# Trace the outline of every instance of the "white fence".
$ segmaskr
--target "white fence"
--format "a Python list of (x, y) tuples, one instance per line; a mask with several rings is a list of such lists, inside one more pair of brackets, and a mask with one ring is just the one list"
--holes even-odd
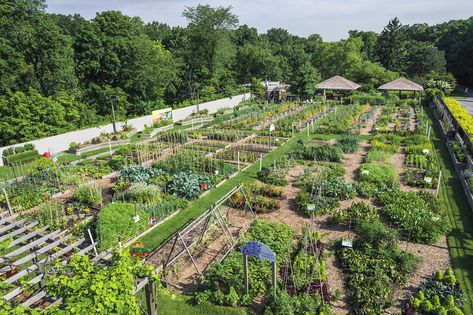
[[(2, 156), (4, 150), (11, 147), (22, 146), (27, 143), (32, 143), (41, 154), (49, 151), (53, 153), (64, 151), (68, 149), (71, 142), (81, 143), (92, 139), (98, 136), (102, 133), (108, 133), (113, 132), (113, 124), (108, 124), (108, 125), (74, 131), (54, 136), (41, 139), (13, 145), (0, 148), (0, 156)], [(208, 109), (210, 113), (214, 113), (221, 108), (232, 108), (238, 105), (243, 100), (247, 99), (251, 96), (250, 92), (232, 97), (190, 106), (178, 109), (172, 111), (174, 122), (181, 120), (200, 110)], [(143, 130), (145, 125), (152, 125), (152, 120), (151, 115), (150, 115), (127, 120), (128, 124), (139, 131)], [(124, 122), (117, 122), (117, 129), (120, 129), (124, 124)], [(2, 159), (0, 159), (0, 166), (3, 165)]]

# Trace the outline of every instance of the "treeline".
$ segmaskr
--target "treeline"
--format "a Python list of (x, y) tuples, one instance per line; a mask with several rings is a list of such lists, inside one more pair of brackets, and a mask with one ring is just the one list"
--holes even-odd
[(188, 22), (187, 27), (174, 27), (158, 22), (145, 24), (140, 18), (127, 16), (117, 11), (100, 12), (90, 21), (78, 15), (46, 14), (44, 0), (1, 1), (0, 11), (0, 145), (12, 144), (110, 121), (111, 95), (119, 97), (114, 104), (119, 119), (147, 114), (154, 109), (170, 105), (177, 107), (237, 94), (243, 90), (237, 86), (252, 82), (252, 89), (261, 89), (258, 81), (266, 79), (283, 81), (290, 84), (292, 94), (303, 95), (314, 93), (314, 84), (337, 73), (362, 84), (365, 91), (373, 90), (380, 84), (404, 74), (422, 83), (431, 78), (441, 78), (453, 82), (453, 78), (445, 73), (449, 70), (461, 83), (473, 85), (473, 18), (430, 26), (423, 24), (404, 26), (395, 18), (378, 34), (374, 32), (350, 31), (348, 39), (325, 43), (317, 33), (306, 38), (293, 35), (284, 29), (274, 28), (260, 35), (255, 28), (239, 24), (230, 7), (212, 7), (204, 5), (188, 8), (182, 13)]

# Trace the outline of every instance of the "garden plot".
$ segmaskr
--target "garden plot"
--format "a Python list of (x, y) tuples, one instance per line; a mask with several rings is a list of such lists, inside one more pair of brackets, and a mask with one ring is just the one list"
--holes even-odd
[[(373, 106), (368, 113), (372, 113), (371, 115), (367, 115), (363, 121), (362, 119), (362, 123), (360, 131), (360, 135), (370, 135), (372, 132), (374, 126), (377, 121), (378, 117), (381, 115), (382, 111), (382, 107), (380, 106)], [(360, 120), (363, 118), (361, 116)], [(374, 111), (371, 110), (375, 109), (374, 110)]]

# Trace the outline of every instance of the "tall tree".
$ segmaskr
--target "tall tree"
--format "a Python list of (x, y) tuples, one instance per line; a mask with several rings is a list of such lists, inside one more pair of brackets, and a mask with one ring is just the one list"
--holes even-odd
[(377, 53), (379, 57), (379, 60), (383, 66), (389, 70), (394, 71), (403, 72), (405, 65), (405, 60), (406, 50), (405, 46), (406, 42), (404, 32), (402, 28), (402, 25), (397, 17), (389, 21), (388, 25), (383, 30), (378, 38), (377, 45)]
[(409, 76), (423, 77), (430, 73), (434, 72), (439, 73), (444, 73), (446, 70), (446, 65), (445, 54), (432, 44), (424, 42), (410, 42), (408, 45), (406, 60), (407, 66), (406, 71)]
[(234, 29), (238, 23), (238, 18), (231, 11), (233, 7), (221, 7), (213, 8), (208, 5), (199, 5), (195, 7), (187, 7), (183, 13), (188, 22), (188, 48), (187, 62), (189, 69), (189, 77), (188, 85), (191, 92), (196, 88), (195, 81), (200, 82), (205, 85), (209, 84), (214, 86), (221, 91), (233, 74), (229, 72), (234, 60), (234, 50), (230, 30)]
[(109, 98), (112, 93), (121, 97), (118, 106), (119, 112), (135, 115), (147, 114), (153, 107), (157, 107), (166, 89), (175, 78), (176, 74), (176, 65), (171, 53), (164, 48), (159, 42), (150, 40), (144, 32), (143, 22), (138, 18), (130, 18), (116, 11), (109, 11), (98, 14), (92, 21), (81, 28), (75, 43), (76, 56), (78, 64), (77, 70), (87, 95), (95, 105), (99, 114), (106, 115), (110, 113)]
[(371, 61), (377, 61), (376, 49), (376, 45), (378, 37), (377, 33), (371, 31), (367, 32), (363, 31), (351, 30), (349, 32), (349, 38), (360, 38), (363, 44), (361, 50), (363, 59)]
[(62, 91), (74, 91), (77, 84), (74, 68), (73, 51), (71, 47), (71, 38), (63, 33), (50, 16), (44, 12), (45, 4), (42, 0), (19, 0), (6, 2), (0, 4), (0, 43), (0, 55), (5, 56), (6, 63), (0, 64), (0, 76), (3, 80), (2, 89), (8, 88), (14, 90), (25, 90), (29, 87), (38, 88), (44, 95), (54, 95)]

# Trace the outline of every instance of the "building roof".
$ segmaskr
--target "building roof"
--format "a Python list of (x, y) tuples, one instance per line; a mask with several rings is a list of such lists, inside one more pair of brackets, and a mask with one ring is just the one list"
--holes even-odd
[(290, 86), (290, 85), (276, 81), (264, 81), (262, 82), (261, 82), (267, 92), (269, 92), (277, 90), (287, 90)]
[(354, 90), (359, 89), (360, 85), (347, 79), (337, 75), (319, 83), (316, 85), (316, 89), (329, 90)]
[(422, 86), (403, 77), (400, 78), (382, 85), (378, 87), (378, 90), (387, 90), (406, 91), (422, 91), (424, 90)]

